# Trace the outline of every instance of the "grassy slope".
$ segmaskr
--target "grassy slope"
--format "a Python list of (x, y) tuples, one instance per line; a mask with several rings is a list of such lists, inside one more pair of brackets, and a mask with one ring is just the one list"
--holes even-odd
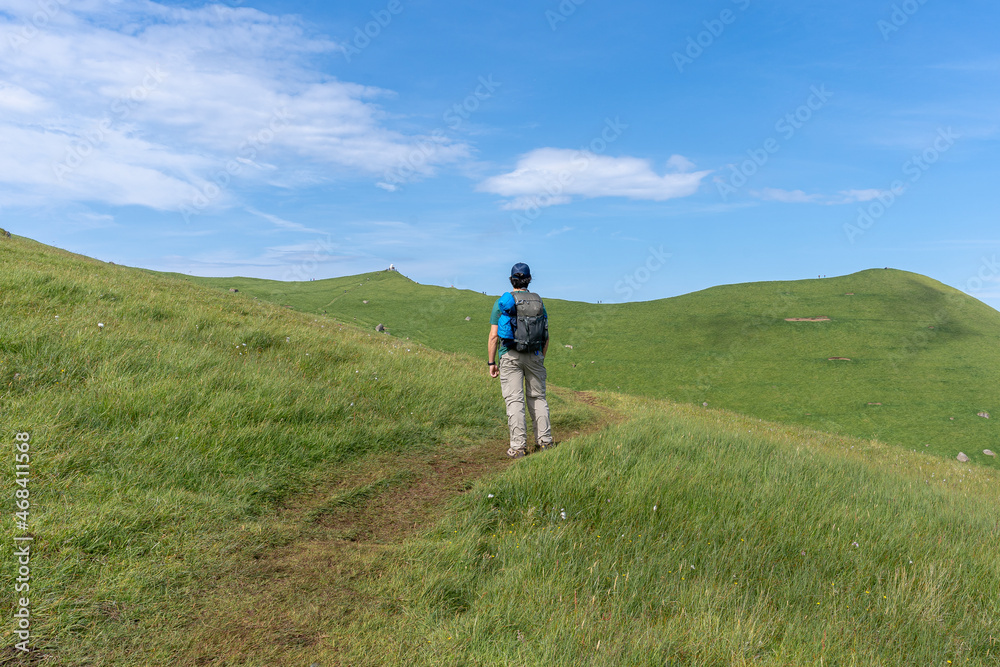
[(995, 665), (1000, 655), (1000, 562), (995, 547), (998, 539), (996, 471), (905, 451), (892, 446), (768, 423), (722, 411), (609, 395), (606, 399), (632, 417), (629, 421), (527, 461), (495, 479), (484, 480), (457, 502), (446, 523), (385, 565), (403, 571), (380, 589), (385, 599), (402, 601), (401, 615), (359, 618), (352, 632), (372, 637), (344, 655), (345, 664), (592, 665)]
[[(60, 664), (77, 664), (86, 655), (101, 656), (105, 646), (135, 638), (132, 623), (177, 623), (197, 591), (226, 563), (267, 546), (267, 537), (241, 530), (245, 522), (273, 510), (282, 500), (308, 489), (339, 466), (388, 453), (429, 451), (501, 437), (505, 430), (503, 404), (483, 368), (460, 358), (286, 310), (239, 294), (221, 294), (172, 279), (88, 259), (17, 237), (0, 241), (0, 375), (4, 433), (11, 444), (16, 431), (31, 432), (30, 529), (35, 536), (31, 596), (37, 649), (59, 655)], [(0, 568), (0, 588), (13, 592), (14, 568)], [(6, 523), (3, 542), (10, 546), (13, 525)], [(5, 483), (13, 512), (13, 475)]]
[[(292, 626), (254, 640), (253, 647), (224, 664), (662, 664), (670, 658), (677, 664), (996, 664), (999, 573), (996, 471), (717, 411), (611, 395), (604, 398), (630, 420), (518, 463), (504, 475), (484, 479), (456, 501), (443, 523), (420, 539), (379, 549), (364, 598), (341, 614), (328, 614), (323, 599), (309, 599)], [(257, 302), (243, 294), (215, 293), (16, 240), (0, 244), (0, 280), (5, 326), (0, 346), (6, 428), (31, 430), (36, 631), (61, 664), (194, 664), (176, 643), (219, 600), (211, 579), (228, 564), (297, 545), (294, 534), (267, 531), (276, 503), (314, 485), (330, 467), (360, 465), (369, 454), (420, 450), (502, 434), (502, 409), (478, 361), (466, 361)], [(331, 496), (332, 504), (378, 492), (376, 481)], [(12, 590), (12, 571), (5, 567), (0, 585)], [(278, 569), (268, 577), (293, 578), (297, 572)], [(300, 645), (288, 640), (308, 635), (318, 643)], [(329, 501), (303, 513), (333, 511)], [(233, 591), (260, 583), (235, 580)]]
[[(1000, 415), (994, 388), (1000, 381), (1000, 313), (937, 281), (912, 273), (879, 269), (831, 279), (720, 286), (669, 300), (613, 305), (547, 300), (553, 343), (547, 364), (552, 383), (577, 389), (605, 389), (731, 409), (768, 419), (863, 437), (872, 437), (950, 457), (962, 450), (980, 464), (997, 465), (981, 450), (998, 448), (994, 422), (976, 416), (981, 410)], [(468, 291), (419, 285), (394, 272), (379, 272), (339, 279), (294, 283), (235, 278), (191, 278), (199, 284), (238, 288), (249, 294), (311, 312), (322, 312), (370, 327), (382, 322), (394, 335), (416, 339), (436, 348), (482, 358), (492, 297)], [(830, 316), (831, 322), (786, 322), (784, 318)], [(829, 361), (829, 357), (848, 357), (852, 361)]]

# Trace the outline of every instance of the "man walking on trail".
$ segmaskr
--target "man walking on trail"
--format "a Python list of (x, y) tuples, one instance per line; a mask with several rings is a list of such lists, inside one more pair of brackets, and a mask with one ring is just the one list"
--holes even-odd
[(506, 454), (513, 459), (527, 455), (525, 403), (532, 420), (537, 448), (543, 449), (552, 445), (549, 411), (545, 396), (546, 370), (543, 363), (548, 346), (547, 316), (541, 298), (527, 289), (531, 279), (530, 269), (525, 263), (517, 263), (512, 267), (510, 281), (513, 289), (503, 294), (495, 303), (491, 316), (491, 328), (488, 341), (488, 364), (491, 377), (500, 377), (502, 394), (506, 403), (511, 445)]

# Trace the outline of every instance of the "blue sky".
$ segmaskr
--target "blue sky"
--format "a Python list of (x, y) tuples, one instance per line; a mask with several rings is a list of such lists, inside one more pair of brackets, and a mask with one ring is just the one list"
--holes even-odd
[(1000, 7), (989, 1), (723, 0), (696, 3), (577, 0), (489, 3), (407, 0), (336, 3), (248, 0), (218, 4), (75, 0), (0, 0), (0, 225), (16, 234), (115, 263), (201, 275), (241, 275), (280, 279), (317, 279), (396, 267), (419, 282), (499, 293), (514, 261), (528, 262), (542, 295), (589, 301), (648, 300), (733, 282), (811, 278), (886, 266), (927, 274), (1000, 308), (1000, 235), (997, 231), (1000, 113), (1000, 53), (995, 36)]

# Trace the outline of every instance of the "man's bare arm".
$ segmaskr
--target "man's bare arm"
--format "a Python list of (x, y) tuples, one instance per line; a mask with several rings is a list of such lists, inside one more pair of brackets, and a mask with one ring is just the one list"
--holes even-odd
[[(491, 328), (488, 340), (488, 361), (497, 362), (496, 356), (499, 346), (498, 325), (491, 325)], [(490, 374), (494, 377), (496, 377), (493, 372), (497, 367), (495, 366), (490, 366)]]

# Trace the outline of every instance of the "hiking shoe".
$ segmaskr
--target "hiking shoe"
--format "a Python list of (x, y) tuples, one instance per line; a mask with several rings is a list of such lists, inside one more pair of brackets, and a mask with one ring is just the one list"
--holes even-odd
[(541, 443), (541, 442), (536, 445), (536, 450), (541, 451), (555, 447), (555, 441), (546, 443)]
[(510, 447), (507, 451), (507, 457), (514, 459), (521, 458), (526, 456), (526, 451), (522, 449), (516, 450)]

